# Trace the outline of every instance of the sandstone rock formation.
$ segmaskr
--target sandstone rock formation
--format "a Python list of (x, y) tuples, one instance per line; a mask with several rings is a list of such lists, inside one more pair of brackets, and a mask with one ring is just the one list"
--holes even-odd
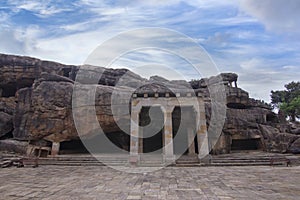
[[(99, 123), (105, 134), (124, 148), (128, 148), (129, 137), (123, 132), (129, 132), (130, 126), (129, 100), (133, 92), (161, 93), (188, 90), (201, 93), (205, 101), (208, 126), (211, 113), (210, 96), (208, 85), (213, 84), (221, 77), (226, 90), (227, 104), (226, 120), (222, 134), (217, 144), (213, 149), (211, 153), (229, 153), (234, 150), (258, 149), (267, 151), (300, 153), (299, 127), (292, 127), (286, 122), (280, 122), (279, 118), (266, 103), (250, 98), (247, 92), (237, 87), (238, 76), (233, 73), (224, 73), (214, 77), (189, 82), (183, 81), (170, 81), (156, 75), (147, 80), (126, 69), (108, 69), (100, 67), (96, 68), (92, 66), (71, 66), (32, 58), (0, 54), (0, 138), (14, 137), (12, 139), (34, 143), (39, 141), (60, 142), (78, 140), (79, 136), (75, 126), (72, 112), (86, 116), (90, 109), (95, 106), (96, 116)], [(80, 129), (84, 130), (80, 137), (92, 137), (95, 132), (99, 131), (97, 127), (90, 123), (90, 119), (83, 117)], [(72, 104), (72, 98), (76, 96), (81, 97), (87, 94), (87, 91), (95, 91), (95, 101), (91, 104)], [(102, 75), (96, 83), (90, 80), (95, 75), (94, 71)], [(16, 143), (8, 142), (11, 145), (16, 147)], [(77, 89), (75, 94), (73, 90), (75, 84)], [(80, 77), (75, 78), (81, 69)], [(44, 146), (52, 144), (44, 142)], [(3, 141), (0, 146), (4, 147)]]

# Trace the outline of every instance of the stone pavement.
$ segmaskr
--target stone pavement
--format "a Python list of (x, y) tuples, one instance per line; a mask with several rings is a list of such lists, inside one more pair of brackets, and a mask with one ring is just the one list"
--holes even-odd
[(69, 167), (59, 166), (41, 166), (37, 168), (10, 168), (0, 169), (0, 199), (53, 199), (57, 200), (62, 199), (102, 199), (106, 200), (115, 199), (256, 199), (254, 200), (263, 199), (300, 199), (300, 167), (190, 167), (184, 168), (174, 167), (170, 167), (150, 173), (144, 174), (131, 174), (114, 170), (108, 167), (102, 166)]

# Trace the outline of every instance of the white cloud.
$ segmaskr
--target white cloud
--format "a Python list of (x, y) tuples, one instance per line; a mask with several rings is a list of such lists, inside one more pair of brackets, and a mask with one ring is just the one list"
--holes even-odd
[(290, 82), (299, 80), (300, 74), (300, 70), (295, 70), (294, 66), (282, 67), (278, 61), (261, 58), (252, 58), (252, 59), (240, 61), (240, 68), (236, 67), (234, 72), (236, 72), (239, 76), (239, 86), (249, 92), (249, 95), (254, 98), (265, 100), (266, 102), (270, 102), (270, 90), (278, 90), (283, 89), (284, 85)]
[[(285, 84), (300, 77), (299, 71), (300, 55), (294, 52), (299, 52), (300, 40), (277, 38), (273, 32), (288, 33), (300, 33), (300, 27), (299, 0), (266, 0), (262, 1), (246, 0), (239, 1), (201, 0), (174, 0), (160, 1), (133, 0), (118, 1), (112, 5), (106, 1), (90, 0), (83, 0), (59, 5), (49, 0), (38, 1), (30, 0), (9, 0), (12, 16), (22, 10), (26, 10), (43, 19), (46, 24), (33, 26), (26, 24), (10, 23), (10, 13), (0, 13), (1, 30), (0, 37), (5, 39), (0, 42), (0, 52), (27, 55), (69, 64), (82, 64), (90, 53), (101, 43), (123, 31), (147, 26), (166, 27), (173, 28), (195, 38), (199, 38), (197, 41), (207, 46), (210, 52), (222, 71), (232, 71), (240, 74), (239, 81), (240, 86), (248, 91), (251, 96), (267, 100), (271, 89), (280, 89)], [(163, 64), (180, 68), (180, 73), (192, 78), (194, 72), (180, 62), (176, 62), (172, 57), (152, 51), (148, 51), (133, 55), (124, 56), (116, 65), (134, 66), (151, 65), (156, 66), (155, 70), (148, 68), (142, 71), (145, 75), (153, 73), (172, 79), (177, 77), (171, 74), (164, 68), (158, 69)], [(51, 35), (52, 31), (47, 24), (48, 18), (62, 12), (78, 8), (94, 18), (82, 18), (76, 21), (67, 19), (63, 23), (54, 22), (57, 26)], [(133, 38), (128, 38), (123, 40), (120, 45), (127, 46), (134, 42)], [(257, 25), (262, 26), (258, 22), (263, 23), (270, 32), (256, 29)], [(188, 48), (181, 49), (197, 58), (197, 56), (193, 50)], [(173, 38), (164, 37), (161, 41), (171, 42)], [(147, 35), (147, 30), (139, 36), (140, 40)], [(114, 53), (115, 49), (109, 49), (106, 54)], [(242, 11), (238, 13), (238, 5)], [(230, 31), (229, 27), (237, 27)], [(226, 11), (227, 6), (230, 11)]]
[(66, 8), (62, 8), (62, 5), (57, 5), (50, 0), (41, 0), (43, 1), (29, 0), (25, 1), (21, 0), (9, 0), (8, 2), (10, 6), (13, 6), (12, 10), (17, 13), (18, 12), (21, 10), (25, 10), (33, 12), (33, 13), (42, 18), (51, 16), (55, 14), (70, 10), (71, 9)]
[(282, 69), (291, 70), (300, 70), (300, 66), (286, 65), (282, 67)]
[(261, 1), (245, 0), (240, 1), (241, 9), (245, 11), (259, 20), (270, 30), (283, 33), (299, 33), (300, 31), (300, 1), (298, 0), (265, 0)]

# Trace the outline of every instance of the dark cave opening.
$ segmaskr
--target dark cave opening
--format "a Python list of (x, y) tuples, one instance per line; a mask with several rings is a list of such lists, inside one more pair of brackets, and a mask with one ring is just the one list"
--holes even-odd
[(154, 107), (142, 107), (140, 115), (140, 131), (142, 131), (143, 143), (143, 153), (160, 153), (162, 152), (163, 144), (163, 133), (164, 119), (164, 115), (160, 107), (152, 106)]
[[(191, 128), (195, 131), (196, 122), (195, 119), (195, 113), (193, 107), (189, 106), (184, 107), (176, 106), (173, 111), (172, 116), (173, 136), (174, 154), (188, 154), (188, 150), (189, 146), (187, 145), (189, 144), (188, 139), (188, 129)], [(194, 133), (195, 134), (193, 139), (194, 141), (194, 145), (195, 151), (197, 154), (198, 150), (198, 146), (196, 134)]]
[(17, 89), (16, 85), (12, 84), (7, 84), (9, 85), (5, 85), (5, 87), (1, 88), (2, 90), (2, 97), (14, 97), (17, 90)]
[(278, 118), (275, 113), (269, 113), (271, 114), (267, 114), (266, 117), (266, 121), (269, 122), (274, 123), (278, 123), (279, 122)]
[(252, 139), (232, 139), (231, 150), (234, 151), (251, 150), (260, 150), (261, 148), (261, 142), (260, 138), (256, 139), (257, 138)]
[(118, 153), (126, 151), (128, 152), (129, 150), (129, 137), (130, 136), (125, 133), (121, 132), (114, 132), (116, 133), (98, 134), (89, 138), (85, 138), (74, 140), (61, 142), (60, 147), (60, 154), (87, 154), (91, 152), (92, 153)]
[(247, 109), (247, 106), (243, 104), (239, 103), (228, 103), (227, 106), (228, 108), (235, 109)]

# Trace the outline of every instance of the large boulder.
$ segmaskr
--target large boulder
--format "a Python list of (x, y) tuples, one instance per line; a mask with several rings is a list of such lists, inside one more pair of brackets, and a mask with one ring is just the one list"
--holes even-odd
[[(119, 88), (110, 86), (98, 85), (89, 85), (77, 84), (76, 91), (77, 102), (80, 106), (72, 105), (72, 99), (74, 83), (66, 78), (51, 75), (47, 76), (45, 76), (34, 83), (32, 88), (25, 88), (18, 91), (17, 95), (18, 99), (18, 103), (15, 114), (14, 121), (15, 128), (13, 133), (15, 138), (22, 140), (34, 140), (45, 139), (54, 142), (68, 141), (79, 137), (73, 120), (73, 112), (82, 118), (78, 118), (80, 126), (80, 133), (84, 133), (84, 135), (94, 134), (97, 129), (91, 122), (92, 121), (89, 117), (94, 118), (95, 114), (88, 115), (90, 110), (94, 108), (96, 112), (96, 116), (102, 129), (106, 133), (111, 133), (121, 131), (117, 124), (119, 122), (123, 124), (128, 131), (129, 129), (129, 102), (127, 102), (131, 94), (129, 87)], [(95, 101), (91, 104), (86, 104), (87, 92), (95, 92)], [(115, 101), (115, 110), (112, 110), (112, 105)], [(123, 112), (127, 109), (127, 113)]]
[(33, 140), (37, 140), (53, 134), (60, 134), (65, 139), (72, 139), (76, 135), (76, 131), (73, 127), (73, 122), (71, 112), (71, 103), (73, 84), (69, 81), (55, 81), (40, 79), (34, 83), (33, 88), (26, 88), (19, 90), (17, 94), (18, 100), (14, 120), (14, 124), (15, 128), (13, 133), (15, 138), (26, 140), (28, 139)]
[(28, 142), (25, 142), (11, 139), (8, 139), (4, 140), (0, 140), (0, 151), (14, 152), (22, 154), (26, 154), (28, 146)]
[(296, 154), (300, 154), (300, 137), (294, 141), (290, 146), (288, 149), (288, 152)]
[(3, 112), (0, 112), (0, 137), (4, 136), (8, 133), (12, 132), (13, 128), (13, 116)]
[(2, 98), (4, 97), (0, 98), (0, 137), (2, 137), (9, 133), (11, 133), (13, 130), (13, 112), (14, 114), (16, 104), (15, 99), (14, 97), (6, 98)]
[(21, 88), (33, 86), (32, 85), (35, 79), (39, 78), (41, 73), (44, 72), (63, 75), (64, 73), (63, 68), (66, 66), (59, 63), (54, 62), (44, 61), (34, 58), (22, 56), (16, 56), (10, 55), (0, 54), (0, 88), (2, 91), (2, 96), (7, 97), (14, 96), (17, 90)]
[(290, 146), (297, 140), (300, 138), (300, 136), (288, 133), (283, 133), (278, 130), (278, 129), (268, 125), (259, 125), (261, 132), (264, 138), (264, 140), (265, 146), (268, 151), (275, 152), (285, 153), (289, 151)]

